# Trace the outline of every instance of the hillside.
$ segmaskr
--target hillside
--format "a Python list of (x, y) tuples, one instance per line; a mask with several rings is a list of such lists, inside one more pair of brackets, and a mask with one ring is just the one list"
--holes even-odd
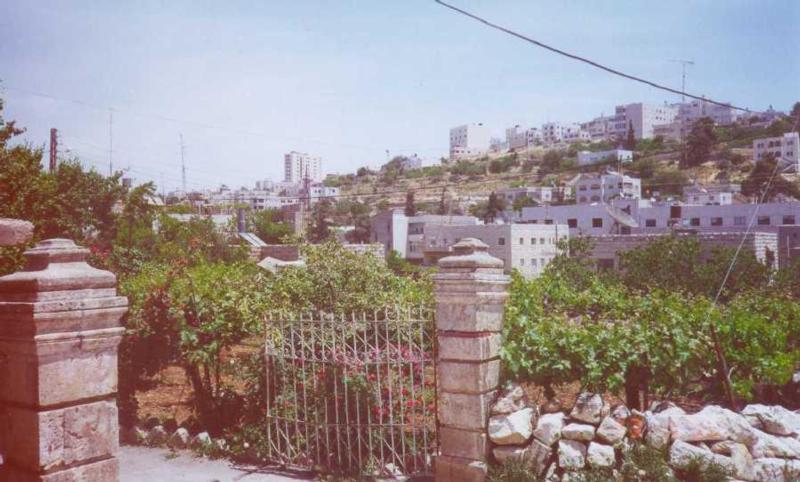
[[(684, 148), (679, 142), (656, 140), (639, 140), (634, 151), (634, 161), (621, 165), (602, 163), (580, 168), (576, 166), (577, 152), (583, 150), (597, 151), (612, 148), (608, 143), (577, 144), (555, 149), (537, 147), (510, 153), (492, 153), (484, 157), (465, 160), (444, 162), (439, 165), (410, 170), (402, 168), (402, 158), (396, 158), (385, 165), (377, 172), (362, 168), (356, 173), (328, 177), (326, 184), (339, 186), (344, 197), (357, 197), (369, 203), (374, 210), (405, 206), (407, 191), (413, 191), (417, 209), (429, 212), (468, 212), (471, 206), (486, 200), (491, 192), (504, 188), (537, 185), (562, 186), (580, 173), (600, 172), (606, 169), (621, 169), (625, 173), (642, 179), (643, 196), (680, 196), (683, 186), (694, 182), (705, 184), (719, 182), (743, 183), (753, 171), (752, 144), (754, 139), (782, 134), (791, 128), (787, 121), (778, 121), (767, 128), (750, 128), (738, 126), (713, 128), (716, 142), (711, 143), (705, 161), (692, 167), (680, 166)], [(800, 187), (796, 174), (783, 176), (796, 187)]]

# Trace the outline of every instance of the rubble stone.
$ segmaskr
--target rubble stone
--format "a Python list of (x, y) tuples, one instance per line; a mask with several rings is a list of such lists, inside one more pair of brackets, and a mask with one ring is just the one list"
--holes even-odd
[(490, 415), (506, 415), (521, 410), (526, 407), (527, 403), (525, 392), (521, 386), (517, 384), (513, 384), (502, 391), (498, 399), (494, 403), (491, 408)]
[(569, 440), (560, 440), (558, 444), (558, 456), (559, 466), (563, 469), (568, 471), (581, 469), (585, 466), (586, 460), (587, 449), (585, 445), (577, 441)]
[(754, 461), (754, 480), (761, 482), (795, 482), (800, 479), (800, 461), (796, 460), (789, 460), (778, 458), (759, 458)]
[(555, 413), (542, 415), (538, 420), (533, 434), (535, 438), (547, 445), (552, 445), (561, 438), (561, 434), (564, 424), (565, 415), (559, 412)]
[(599, 394), (585, 392), (578, 395), (576, 401), (570, 414), (570, 418), (586, 423), (599, 424), (602, 418), (605, 403)]
[(612, 416), (606, 416), (603, 420), (597, 430), (597, 437), (602, 441), (612, 445), (615, 445), (622, 441), (627, 431), (626, 427), (618, 422)]
[(683, 469), (689, 466), (693, 461), (698, 460), (705, 465), (716, 464), (731, 472), (734, 470), (733, 461), (729, 458), (700, 448), (683, 441), (679, 440), (673, 443), (669, 452), (669, 461), (671, 466), (679, 469)]
[(758, 421), (757, 427), (766, 432), (774, 435), (789, 436), (800, 435), (800, 414), (795, 413), (781, 406), (769, 406), (758, 404), (747, 405), (742, 411), (742, 414), (749, 419)]
[(527, 441), (533, 433), (533, 426), (534, 410), (531, 408), (524, 408), (508, 415), (498, 415), (494, 416), (489, 419), (488, 431), (491, 441), (499, 445), (521, 444)]
[(588, 454), (587, 458), (589, 465), (596, 467), (613, 467), (616, 462), (614, 447), (597, 443), (591, 442), (588, 447), (587, 454)]
[(595, 437), (595, 429), (594, 425), (571, 423), (562, 428), (561, 435), (563, 439), (582, 441), (589, 442)]
[(169, 445), (174, 448), (178, 449), (182, 449), (188, 447), (190, 440), (190, 435), (187, 429), (179, 427), (173, 433), (169, 440)]

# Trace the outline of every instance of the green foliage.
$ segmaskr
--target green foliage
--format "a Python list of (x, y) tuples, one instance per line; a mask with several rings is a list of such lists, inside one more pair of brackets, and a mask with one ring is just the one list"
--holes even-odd
[(623, 452), (623, 461), (620, 473), (620, 477), (623, 482), (678, 482), (669, 466), (667, 462), (667, 454), (664, 452), (640, 443), (634, 443), (628, 449)]
[(342, 313), (358, 312), (386, 306), (428, 303), (432, 301), (432, 288), (430, 279), (426, 276), (416, 280), (395, 275), (383, 260), (369, 254), (358, 254), (345, 249), (338, 243), (330, 241), (322, 244), (304, 246), (302, 252), (307, 266), (302, 269), (284, 269), (266, 281), (267, 300), (272, 309), (311, 310), (320, 310)]
[(526, 195), (522, 195), (524, 196), (519, 196), (515, 198), (512, 204), (512, 209), (516, 211), (521, 211), (525, 207), (536, 206), (537, 202), (533, 199)]
[(709, 160), (712, 148), (718, 141), (714, 127), (714, 121), (706, 116), (697, 120), (692, 127), (687, 137), (685, 166), (697, 166), (702, 164)]
[(781, 174), (777, 168), (777, 161), (770, 153), (760, 161), (756, 163), (752, 170), (742, 184), (742, 194), (749, 196), (756, 196), (760, 198), (768, 185), (770, 189), (766, 192), (765, 201), (771, 200), (780, 194), (800, 198), (800, 189), (797, 184), (788, 180)]
[(679, 471), (680, 480), (684, 480), (688, 482), (725, 482), (729, 481), (732, 474), (726, 469), (719, 465), (700, 458), (693, 458), (685, 468)]
[(680, 195), (684, 186), (689, 183), (689, 176), (683, 171), (678, 169), (667, 168), (663, 169), (657, 169), (653, 177), (649, 180), (643, 180), (643, 189), (650, 191), (659, 191), (662, 195), (667, 194)]
[(127, 332), (120, 350), (120, 380), (124, 380), (120, 387), (121, 409), (125, 412), (122, 418), (130, 420), (135, 405), (134, 392), (143, 380), (170, 364), (178, 364), (183, 368), (192, 386), (197, 411), (204, 425), (217, 433), (230, 417), (232, 392), (223, 379), (222, 353), (261, 329), (260, 316), (262, 295), (260, 274), (254, 266), (224, 263), (202, 263), (187, 267), (184, 262), (173, 265), (145, 265), (139, 273), (124, 280), (120, 285), (120, 292), (129, 298), (129, 311), (126, 324)]
[(513, 153), (510, 155), (499, 158), (490, 161), (488, 169), (490, 173), (500, 173), (507, 172), (513, 168), (519, 166), (520, 162), (516, 153)]
[(246, 221), (247, 225), (247, 229), (255, 234), (267, 244), (284, 244), (294, 231), (285, 219), (282, 211), (278, 209), (267, 209), (262, 210), (251, 211), (248, 215)]
[(502, 464), (495, 464), (490, 466), (488, 475), (487, 482), (540, 482), (544, 480), (542, 477), (538, 477), (532, 469), (529, 462), (521, 458), (512, 458)]
[(637, 141), (635, 135), (634, 129), (631, 121), (629, 121), (629, 124), (626, 137), (623, 145), (624, 149), (631, 150), (635, 150), (637, 146)]
[(458, 160), (455, 165), (451, 166), (450, 170), (451, 174), (458, 175), (470, 176), (475, 175), (484, 175), (486, 171), (485, 165), (476, 161)]
[(486, 210), (483, 216), (484, 222), (487, 224), (494, 222), (497, 217), (505, 208), (506, 203), (504, 198), (499, 196), (494, 192), (492, 192), (489, 197), (486, 206)]
[(326, 198), (314, 204), (312, 212), (312, 220), (308, 230), (307, 237), (310, 242), (315, 243), (321, 243), (331, 238), (332, 234), (331, 227), (333, 224), (333, 217), (334, 215), (332, 202)]

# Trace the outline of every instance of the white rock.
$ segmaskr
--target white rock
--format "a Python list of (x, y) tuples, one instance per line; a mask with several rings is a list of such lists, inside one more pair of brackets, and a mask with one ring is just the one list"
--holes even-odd
[(551, 463), (548, 467), (545, 474), (544, 480), (547, 482), (558, 482), (559, 478), (556, 472), (558, 463)]
[(621, 424), (609, 415), (608, 417), (604, 418), (597, 430), (597, 437), (602, 441), (612, 445), (615, 445), (623, 440), (627, 430), (625, 426)]
[(550, 459), (552, 452), (552, 448), (534, 439), (531, 444), (525, 447), (515, 446), (501, 446), (493, 448), (493, 455), (498, 462), (503, 463), (511, 459), (522, 459), (527, 461), (532, 469), (539, 475), (543, 473), (546, 467), (546, 463)]
[(800, 414), (797, 414), (781, 406), (769, 406), (758, 404), (747, 405), (742, 412), (743, 415), (751, 419), (756, 418), (759, 422), (759, 428), (768, 433), (775, 435), (787, 436), (790, 435), (800, 435)]
[(690, 442), (732, 440), (750, 446), (755, 442), (755, 437), (752, 432), (754, 430), (744, 417), (724, 408), (712, 405), (707, 407), (695, 414), (670, 417), (670, 435), (673, 440)]
[(800, 479), (800, 461), (796, 460), (789, 460), (778, 458), (761, 458), (754, 461), (754, 480), (761, 482), (795, 482)]
[(570, 423), (563, 428), (561, 434), (563, 439), (582, 441), (590, 441), (594, 438), (595, 432), (595, 428), (593, 425), (573, 423)]
[(149, 445), (156, 446), (164, 444), (167, 441), (168, 435), (166, 431), (163, 426), (157, 425), (150, 430), (147, 435), (146, 443)]
[(558, 446), (558, 456), (559, 466), (565, 470), (576, 470), (581, 469), (585, 466), (587, 449), (585, 445), (580, 442), (571, 440), (560, 440)]
[(502, 415), (509, 414), (524, 409), (526, 406), (525, 393), (522, 387), (517, 384), (512, 384), (503, 390), (499, 397), (492, 405), (490, 413), (492, 415)]
[(578, 395), (576, 401), (570, 414), (571, 418), (582, 422), (594, 424), (599, 424), (603, 416), (604, 404), (602, 397), (598, 394), (594, 394), (585, 392)]
[(752, 427), (752, 430), (756, 437), (756, 441), (750, 450), (754, 458), (800, 458), (800, 441), (789, 437), (780, 437), (766, 433)]
[(493, 443), (500, 445), (523, 444), (529, 439), (533, 431), (533, 418), (534, 412), (532, 408), (525, 408), (507, 415), (497, 415), (490, 418), (488, 427), (489, 437)]
[(738, 443), (734, 443), (730, 446), (731, 458), (734, 467), (733, 474), (736, 478), (748, 481), (754, 481), (755, 477), (753, 459), (748, 449), (745, 445)]
[(715, 442), (710, 448), (712, 452), (722, 455), (726, 455), (727, 456), (731, 455), (731, 446), (737, 443), (735, 442), (727, 440), (725, 441)]
[(228, 447), (228, 445), (225, 439), (220, 438), (215, 440), (214, 439), (214, 443), (219, 450), (225, 452), (223, 451), (227, 451)]
[(588, 447), (587, 456), (588, 463), (592, 466), (597, 467), (613, 467), (616, 463), (615, 451), (612, 446), (591, 442)]
[(706, 466), (713, 463), (722, 467), (730, 472), (734, 470), (733, 461), (729, 458), (695, 446), (679, 440), (673, 443), (669, 452), (669, 462), (672, 467), (680, 469), (685, 469), (688, 465), (696, 459)]
[(645, 437), (645, 442), (650, 446), (659, 450), (667, 446), (670, 440), (670, 418), (685, 415), (685, 413), (680, 407), (673, 407), (662, 411), (657, 414), (649, 412), (645, 414), (647, 426)]
[(564, 424), (565, 415), (559, 412), (557, 413), (545, 414), (540, 417), (537, 422), (536, 427), (533, 433), (534, 437), (542, 442), (546, 445), (551, 446), (561, 438), (561, 434)]
[(624, 405), (619, 405), (612, 410), (611, 415), (614, 419), (622, 424), (624, 424), (626, 420), (630, 417), (631, 411)]
[(172, 434), (169, 440), (169, 445), (174, 448), (178, 449), (182, 449), (187, 447), (190, 441), (190, 435), (187, 429), (180, 427)]
[(198, 449), (210, 446), (212, 443), (212, 439), (207, 432), (201, 432), (196, 435), (192, 438), (191, 443), (192, 448)]

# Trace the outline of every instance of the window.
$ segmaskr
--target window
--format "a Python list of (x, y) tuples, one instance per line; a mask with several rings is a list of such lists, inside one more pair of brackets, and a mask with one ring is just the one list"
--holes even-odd
[(796, 223), (794, 215), (784, 215), (782, 219), (782, 224), (789, 225), (793, 225)]
[(535, 245), (536, 243), (536, 238), (533, 237), (530, 239), (530, 243), (531, 245)]
[(614, 259), (612, 258), (602, 258), (597, 260), (597, 265), (598, 269), (603, 270), (610, 270), (614, 268)]
[(520, 265), (523, 266), (525, 265), (524, 258), (520, 258)]
[(711, 226), (722, 226), (723, 224), (723, 218), (721, 217), (712, 217), (710, 222)]
[(577, 228), (577, 219), (573, 218), (566, 220), (568, 221), (567, 223), (569, 228)]
[(520, 245), (524, 245), (524, 238), (522, 237), (519, 238), (519, 243)]
[(757, 224), (760, 225), (769, 225), (770, 223), (770, 217), (768, 216), (758, 216), (757, 220)]
[(690, 219), (690, 225), (693, 226), (700, 226), (700, 218), (695, 217)]
[(628, 226), (622, 226), (620, 230), (620, 234), (625, 235), (630, 235), (631, 233), (631, 228)]
[(536, 267), (537, 265), (537, 259), (535, 258), (531, 258), (531, 266)]
[(738, 226), (742, 226), (746, 224), (746, 218), (743, 216), (735, 216), (734, 219), (734, 225)]
[(585, 191), (587, 189), (586, 185), (581, 185), (580, 187), (579, 185), (579, 190), (581, 191)]
[(657, 226), (656, 219), (646, 219), (645, 222), (645, 226), (648, 227), (655, 227)]
[(602, 228), (603, 226), (603, 219), (601, 218), (593, 218), (592, 221), (592, 227), (595, 228)]
[(670, 218), (680, 218), (681, 216), (681, 206), (670, 206)]
[(551, 219), (545, 219), (544, 222), (544, 224), (548, 225), (552, 225), (553, 224), (553, 220)]
[(498, 237), (498, 245), (505, 245), (505, 239), (504, 237), (500, 237), (499, 239)]
[(588, 200), (587, 199), (585, 196), (581, 196), (579, 200), (580, 202), (584, 203)]
[(539, 238), (539, 243), (540, 245), (544, 245), (545, 243), (545, 238)]

